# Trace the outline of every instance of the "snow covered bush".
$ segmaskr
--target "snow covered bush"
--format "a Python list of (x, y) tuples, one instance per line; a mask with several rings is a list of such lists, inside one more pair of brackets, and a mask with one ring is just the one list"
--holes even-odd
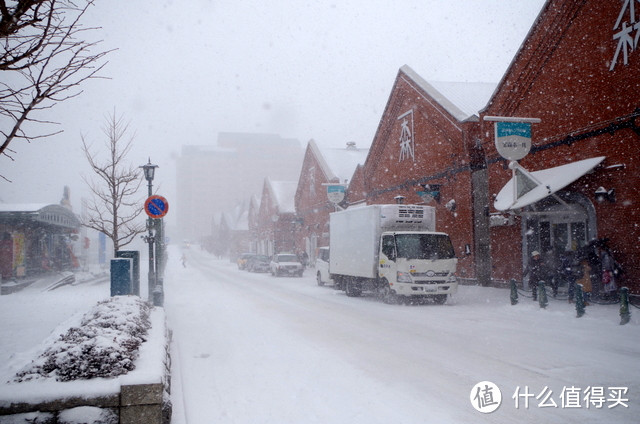
[(99, 377), (114, 377), (128, 372), (134, 369), (134, 362), (138, 355), (138, 348), (146, 339), (147, 332), (150, 327), (149, 314), (150, 310), (148, 304), (137, 297), (129, 296), (116, 296), (99, 303), (83, 317), (80, 326), (72, 327), (55, 341), (36, 359), (17, 374), (13, 381), (18, 382), (41, 378), (54, 378), (58, 381), (66, 381)]

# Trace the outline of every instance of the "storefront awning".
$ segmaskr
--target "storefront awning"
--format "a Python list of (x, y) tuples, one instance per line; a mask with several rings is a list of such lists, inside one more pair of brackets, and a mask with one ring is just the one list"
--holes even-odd
[(518, 209), (536, 202), (562, 189), (575, 181), (590, 171), (604, 160), (605, 156), (601, 156), (574, 162), (560, 166), (532, 172), (528, 172), (517, 165), (514, 169), (514, 176), (501, 190), (498, 194), (494, 202), (494, 207), (498, 210)]

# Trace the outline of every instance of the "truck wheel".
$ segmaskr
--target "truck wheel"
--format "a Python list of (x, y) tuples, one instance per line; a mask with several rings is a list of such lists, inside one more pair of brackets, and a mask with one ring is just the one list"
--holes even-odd
[(382, 289), (382, 299), (385, 304), (399, 304), (398, 297), (395, 291), (390, 287), (389, 283), (385, 280), (384, 285)]
[(439, 295), (434, 295), (432, 299), (433, 299), (434, 303), (442, 305), (443, 304), (447, 301), (447, 294), (441, 294)]
[(320, 286), (324, 286), (324, 283), (321, 278), (321, 274), (318, 270), (317, 275), (317, 285)]
[(357, 297), (361, 295), (362, 291), (360, 287), (351, 279), (347, 279), (346, 283), (346, 287), (345, 291), (347, 296), (352, 297)]

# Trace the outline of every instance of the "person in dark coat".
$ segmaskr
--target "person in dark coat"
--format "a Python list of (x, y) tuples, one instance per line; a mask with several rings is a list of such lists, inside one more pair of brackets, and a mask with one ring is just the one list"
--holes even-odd
[(539, 282), (544, 280), (547, 274), (545, 270), (544, 263), (539, 252), (535, 250), (531, 253), (531, 257), (524, 271), (523, 277), (529, 275), (529, 285), (532, 290), (533, 301), (537, 301), (537, 287)]
[(560, 263), (560, 268), (559, 273), (560, 277), (563, 281), (567, 283), (568, 291), (568, 302), (573, 303), (575, 295), (576, 281), (577, 278), (583, 274), (578, 275), (578, 265), (575, 252), (571, 251), (567, 251), (561, 256)]

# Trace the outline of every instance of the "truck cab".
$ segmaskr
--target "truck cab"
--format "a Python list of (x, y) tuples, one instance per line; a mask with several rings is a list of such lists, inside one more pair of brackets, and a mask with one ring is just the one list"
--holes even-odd
[(457, 260), (450, 238), (447, 234), (435, 232), (421, 232), (398, 231), (381, 233), (378, 274), (380, 287), (385, 296), (385, 300), (390, 301), (392, 297), (430, 297), (437, 303), (445, 303), (448, 294), (456, 292), (458, 283), (455, 275)]

